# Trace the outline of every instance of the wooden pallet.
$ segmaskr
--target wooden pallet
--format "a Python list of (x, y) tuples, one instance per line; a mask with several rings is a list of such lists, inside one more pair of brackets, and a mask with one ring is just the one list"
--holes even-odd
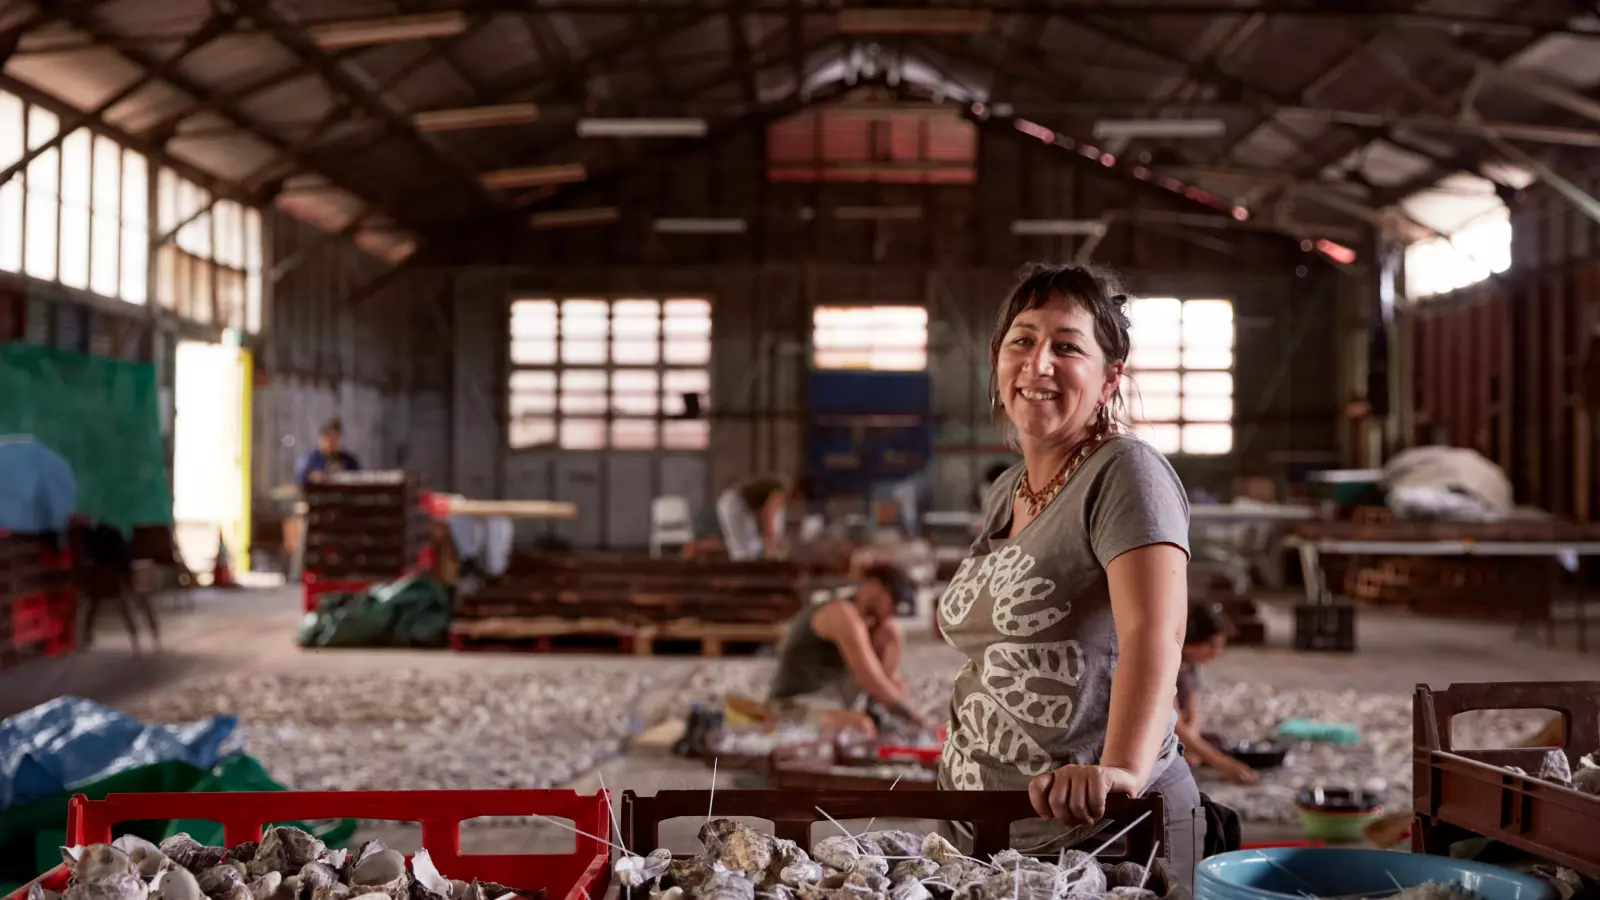
[(688, 645), (698, 645), (699, 656), (720, 657), (739, 647), (757, 648), (777, 643), (782, 637), (785, 625), (718, 623), (684, 620), (650, 624), (634, 624), (613, 619), (544, 617), (534, 618), (513, 617), (453, 621), (451, 627), (451, 646), (458, 650), (523, 649), (541, 652), (584, 650), (627, 653), (646, 657)]

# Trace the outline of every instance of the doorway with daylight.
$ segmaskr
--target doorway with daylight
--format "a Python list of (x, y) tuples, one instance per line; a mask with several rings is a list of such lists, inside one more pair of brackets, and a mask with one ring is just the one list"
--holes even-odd
[(235, 572), (248, 571), (250, 505), (249, 462), (250, 381), (251, 361), (249, 353), (236, 346), (183, 340), (177, 346), (174, 403), (174, 533), (185, 562), (196, 574), (213, 572), (220, 544), (225, 544), (229, 566)]

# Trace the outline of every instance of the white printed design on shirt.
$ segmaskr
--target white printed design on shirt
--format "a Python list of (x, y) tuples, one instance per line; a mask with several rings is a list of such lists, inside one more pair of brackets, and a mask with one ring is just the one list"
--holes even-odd
[(1010, 713), (1021, 721), (1057, 729), (1065, 729), (1071, 721), (1079, 675), (1083, 672), (1085, 663), (1080, 645), (1075, 640), (1042, 644), (996, 643), (985, 648), (982, 682), (995, 699)]
[[(960, 732), (958, 727), (952, 735), (952, 739), (946, 741), (941, 754), (941, 766), (946, 773), (953, 789), (958, 790), (985, 790), (981, 768), (971, 757), (969, 753), (958, 747), (954, 736)], [(970, 746), (970, 742), (963, 742), (963, 746)]]
[(983, 559), (981, 566), (978, 559), (970, 557), (962, 562), (953, 576), (939, 602), (941, 628), (961, 624), (970, 613), (980, 594), (993, 559), (992, 555)]
[(997, 565), (988, 585), (994, 601), (992, 620), (997, 632), (1014, 637), (1028, 637), (1061, 622), (1071, 611), (1070, 601), (1053, 597), (1056, 585), (1053, 580), (1043, 577), (1023, 578), (1035, 566), (1036, 560), (1015, 545), (1000, 552), (1010, 556)]
[[(956, 753), (961, 757), (970, 761), (974, 752), (982, 752), (999, 764), (1010, 765), (1029, 777), (1050, 771), (1053, 766), (1051, 758), (1012, 718), (995, 699), (982, 692), (973, 692), (966, 697), (959, 710), (959, 721), (946, 744), (954, 744)], [(952, 769), (952, 777), (958, 777), (962, 773)]]

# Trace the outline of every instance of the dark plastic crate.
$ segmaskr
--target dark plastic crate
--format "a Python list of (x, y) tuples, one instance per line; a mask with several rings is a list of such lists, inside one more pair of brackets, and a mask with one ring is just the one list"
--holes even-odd
[(1294, 649), (1306, 651), (1351, 653), (1356, 650), (1355, 624), (1356, 620), (1356, 609), (1351, 604), (1300, 604), (1295, 607)]

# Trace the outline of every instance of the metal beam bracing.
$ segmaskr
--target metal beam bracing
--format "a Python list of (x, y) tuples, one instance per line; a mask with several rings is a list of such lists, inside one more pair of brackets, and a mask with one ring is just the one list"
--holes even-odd
[[(712, 128), (704, 139), (690, 143), (682, 143), (671, 149), (648, 154), (651, 161), (660, 161), (683, 155), (693, 150), (702, 151), (713, 148), (732, 137), (764, 128), (768, 125), (814, 104), (825, 103), (851, 92), (860, 86), (836, 82), (804, 100), (795, 92), (751, 110), (749, 115), (727, 120)], [(584, 189), (603, 190), (618, 179), (630, 173), (644, 158), (642, 154), (637, 154), (632, 158), (612, 166), (586, 181), (559, 186), (552, 194), (539, 200), (538, 206), (552, 206), (563, 196)], [(829, 42), (839, 40), (838, 36), (829, 36)]]
[[(1420, 50), (1472, 69), (1476, 75), (1549, 104), (1557, 106), (1593, 122), (1600, 123), (1600, 102), (1565, 86), (1533, 74), (1514, 70), (1500, 63), (1482, 56), (1448, 40), (1419, 35), (1413, 42)], [(1600, 32), (1590, 36), (1600, 39)]]
[[(690, 98), (741, 79), (744, 70), (736, 63), (732, 63), (681, 90), (684, 96)], [(546, 158), (553, 154), (559, 154), (580, 143), (581, 139), (569, 134), (555, 141), (547, 142), (540, 146), (529, 148), (510, 162), (511, 166), (529, 165), (533, 161)], [(785, 48), (782, 41), (767, 41), (768, 52), (752, 63), (759, 69), (786, 60), (795, 48)], [(803, 57), (823, 47), (839, 42), (841, 37), (829, 33), (801, 43), (799, 51)]]
[(172, 72), (191, 54), (227, 33), (236, 19), (237, 13), (225, 13), (212, 17), (171, 56), (145, 69), (141, 75), (100, 103), (94, 109), (61, 123), (54, 137), (28, 150), (14, 163), (0, 172), (0, 185), (4, 184), (27, 167), (33, 160), (59, 145), (70, 135), (80, 128), (100, 122), (108, 111), (151, 83), (165, 78)]
[(343, 238), (351, 238), (359, 232), (362, 225), (374, 214), (369, 208), (359, 214), (347, 225), (336, 231), (323, 232), (314, 239), (304, 243), (292, 253), (282, 259), (275, 262), (266, 275), (267, 282), (275, 285), (310, 258), (314, 252)]
[(482, 185), (477, 175), (457, 159), (445, 153), (417, 131), (406, 114), (398, 111), (347, 73), (340, 64), (315, 45), (298, 24), (280, 18), (264, 0), (235, 0), (245, 15), (260, 23), (272, 33), (277, 42), (313, 67), (333, 89), (351, 99), (365, 112), (386, 123), (386, 133), (405, 135), (422, 156), (454, 173), (482, 207), (492, 210), (499, 209), (498, 199)]
[[(233, 106), (215, 104), (213, 92), (180, 71), (167, 72), (161, 80), (207, 104), (218, 116), (236, 126), (253, 138), (281, 153), (289, 150), (288, 142)], [(397, 211), (402, 193), (397, 191), (390, 195), (379, 196), (368, 190), (349, 188), (350, 193), (383, 211), (396, 221), (408, 224)], [(93, 35), (106, 36), (112, 32), (92, 12), (72, 11), (65, 15), (74, 27)], [(120, 47), (113, 52), (128, 62), (147, 70), (160, 67), (160, 59), (146, 52)], [(310, 174), (317, 175), (337, 185), (340, 180), (331, 172), (302, 156), (296, 158), (297, 165)]]

